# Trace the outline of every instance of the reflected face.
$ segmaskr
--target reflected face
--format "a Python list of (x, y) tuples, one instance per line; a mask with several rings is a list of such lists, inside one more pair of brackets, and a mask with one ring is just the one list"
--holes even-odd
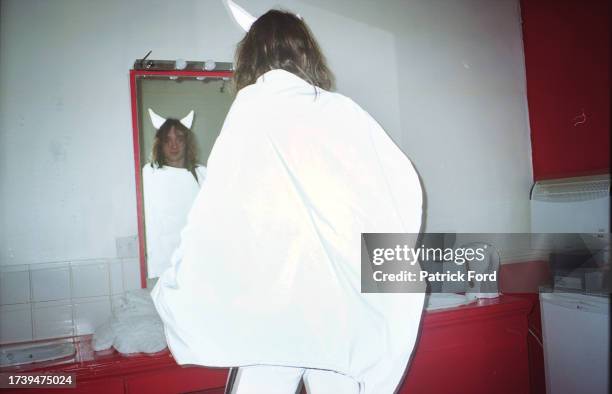
[(168, 133), (165, 141), (163, 145), (163, 153), (165, 158), (166, 164), (175, 167), (184, 167), (186, 142), (186, 138), (185, 133), (172, 127)]

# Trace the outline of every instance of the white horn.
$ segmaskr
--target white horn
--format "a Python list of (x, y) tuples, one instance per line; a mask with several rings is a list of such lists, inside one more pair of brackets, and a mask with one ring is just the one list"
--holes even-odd
[(255, 21), (257, 19), (248, 12), (238, 5), (231, 0), (226, 0), (227, 7), (229, 8), (230, 12), (234, 19), (246, 33), (249, 31), (251, 26)]
[(187, 116), (180, 120), (180, 123), (184, 125), (186, 128), (191, 129), (192, 124), (194, 115), (194, 110), (191, 110)]
[(148, 109), (152, 123), (155, 129), (158, 129), (165, 123), (166, 119), (162, 117), (157, 114), (150, 108)]

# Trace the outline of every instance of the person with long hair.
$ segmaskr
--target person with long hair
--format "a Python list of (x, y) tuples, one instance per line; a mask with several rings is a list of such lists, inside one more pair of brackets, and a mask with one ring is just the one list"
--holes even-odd
[(165, 269), (171, 266), (171, 258), (180, 241), (180, 231), (186, 224), (188, 212), (206, 176), (206, 168), (198, 163), (198, 151), (194, 133), (190, 130), (191, 120), (187, 119), (180, 120), (172, 118), (165, 119), (149, 110), (152, 121), (157, 130), (154, 138), (150, 161), (144, 165), (142, 170), (145, 228), (145, 238), (147, 261), (147, 275), (149, 279), (159, 277)]
[(168, 118), (157, 131), (154, 138), (151, 156), (151, 160), (149, 164), (152, 168), (161, 168), (168, 166), (175, 168), (183, 168), (190, 172), (198, 184), (200, 180), (196, 171), (199, 167), (201, 171), (204, 167), (198, 163), (198, 152), (197, 145), (194, 133), (177, 119)]
[(309, 394), (391, 394), (400, 384), (416, 342), (424, 300), (424, 286), (391, 295), (361, 292), (361, 269), (362, 233), (420, 233), (422, 210), (422, 189), (413, 164), (366, 111), (344, 95), (332, 92), (333, 76), (315, 39), (302, 18), (286, 11), (272, 10), (246, 25), (247, 32), (236, 49), (234, 81), (238, 92), (208, 160), (207, 186), (197, 195), (172, 264), (152, 291), (153, 301), (163, 321), (169, 347), (177, 363), (221, 367), (234, 367), (225, 392), (235, 394), (293, 394), (303, 379)]

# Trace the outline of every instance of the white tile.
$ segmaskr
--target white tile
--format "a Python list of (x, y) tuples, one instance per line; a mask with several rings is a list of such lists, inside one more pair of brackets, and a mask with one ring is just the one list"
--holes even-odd
[(123, 259), (123, 285), (125, 291), (130, 290), (137, 289), (141, 288), (140, 268), (140, 264), (139, 259)]
[(27, 303), (30, 302), (30, 286), (29, 271), (26, 270), (22, 271), (10, 271), (0, 272), (0, 304), (4, 305), (9, 304)]
[(116, 237), (116, 243), (117, 257), (122, 258), (137, 258), (139, 255), (139, 242), (138, 235), (131, 235), (133, 236), (121, 237)]
[(111, 315), (111, 304), (109, 296), (105, 297), (99, 297), (83, 299), (74, 299), (73, 301), (75, 321), (76, 335), (82, 335), (94, 333), (97, 327), (107, 322)]
[(22, 265), (0, 265), (0, 273), (9, 272), (29, 271), (29, 266), (24, 264)]
[(48, 262), (44, 263), (39, 263), (31, 264), (29, 265), (30, 269), (30, 270), (51, 269), (67, 268), (71, 265), (70, 264), (69, 262)]
[(32, 301), (37, 302), (57, 300), (70, 299), (70, 270), (69, 265), (65, 263), (66, 264), (50, 266), (46, 264), (37, 264), (31, 266)]
[(74, 335), (73, 319), (72, 314), (72, 305), (67, 301), (51, 301), (35, 303), (33, 308), (34, 334), (34, 339), (39, 339), (61, 337), (70, 336)]
[(16, 342), (27, 341), (33, 340), (31, 308), (30, 304), (19, 304), (15, 305), (4, 306), (0, 307), (0, 342), (1, 344)]
[(72, 298), (91, 297), (108, 295), (110, 294), (109, 271), (108, 265), (106, 261), (100, 261), (77, 264), (73, 264), (71, 267), (72, 271)]
[(110, 289), (112, 295), (119, 294), (123, 293), (124, 289), (123, 284), (123, 278), (122, 261), (119, 259), (115, 260), (109, 260), (110, 280)]

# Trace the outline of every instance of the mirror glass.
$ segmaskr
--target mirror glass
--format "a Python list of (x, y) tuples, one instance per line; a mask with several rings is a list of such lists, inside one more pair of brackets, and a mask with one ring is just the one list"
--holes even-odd
[(148, 287), (171, 265), (171, 257), (180, 240), (180, 232), (186, 223), (187, 215), (196, 196), (206, 179), (206, 166), (208, 158), (234, 97), (228, 77), (212, 77), (203, 75), (197, 76), (177, 76), (168, 71), (168, 75), (136, 75), (132, 87), (133, 104), (137, 109), (134, 122), (135, 158), (137, 168), (139, 232), (142, 284)]

